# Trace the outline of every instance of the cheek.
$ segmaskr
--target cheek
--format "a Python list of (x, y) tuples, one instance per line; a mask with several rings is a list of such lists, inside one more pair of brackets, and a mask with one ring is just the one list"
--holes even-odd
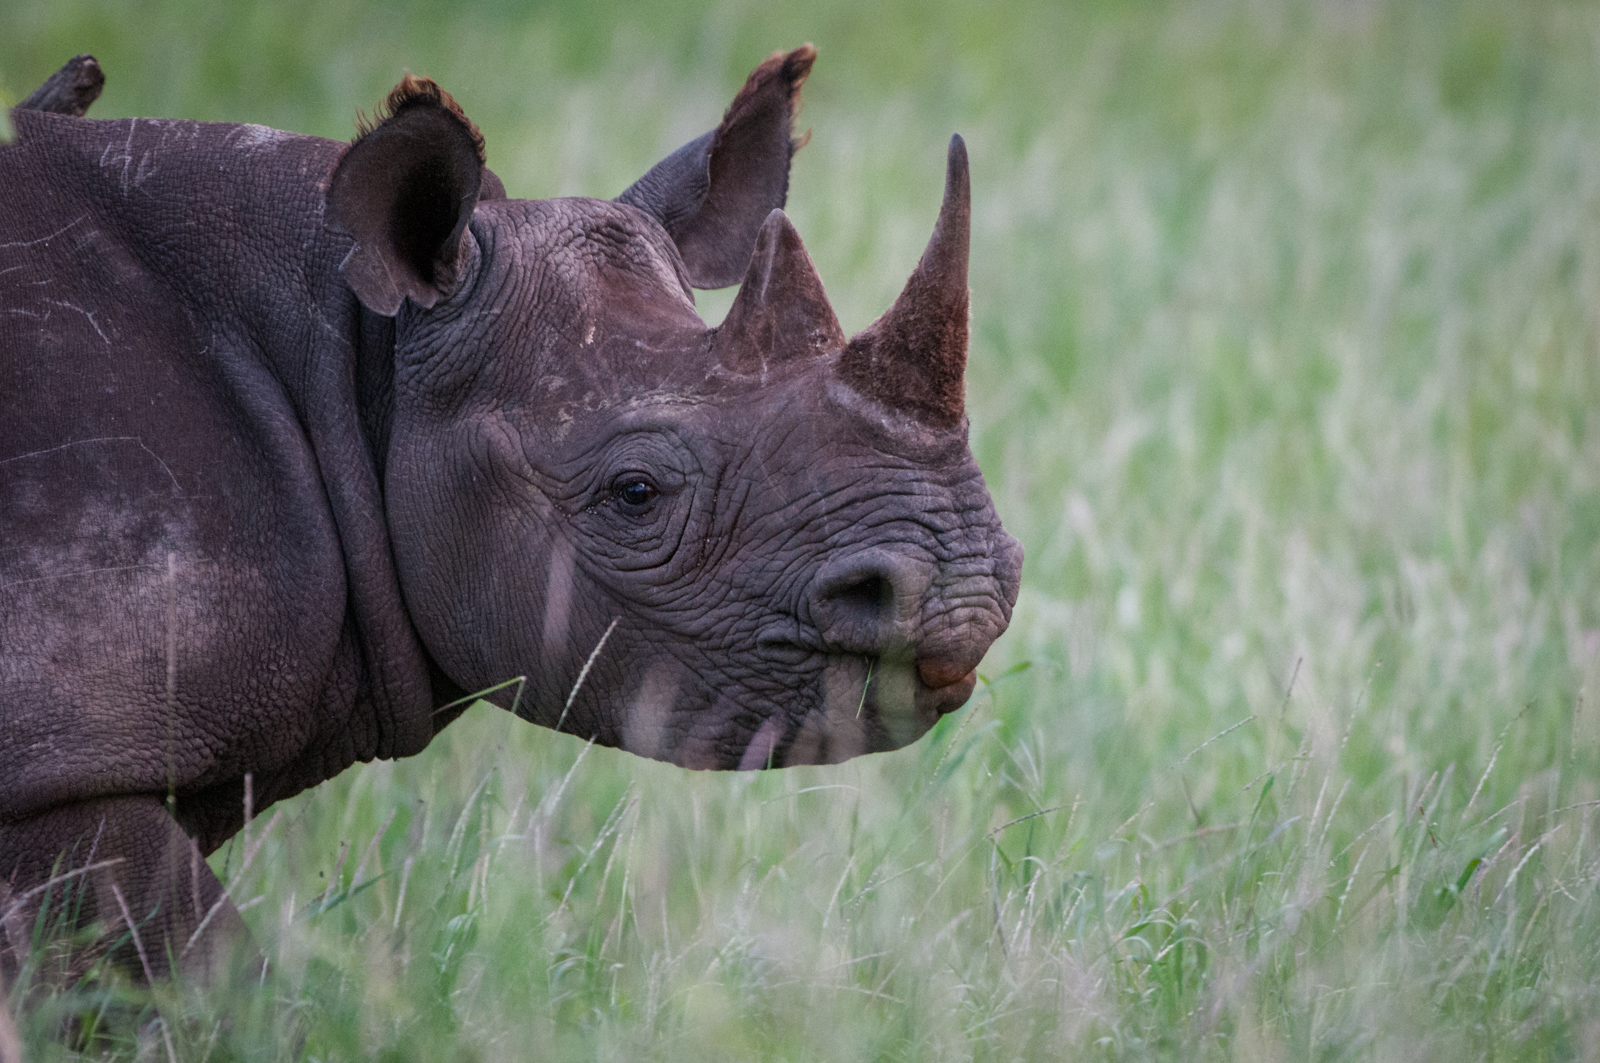
[(478, 642), (482, 682), (499, 682), (519, 674), (528, 677), (521, 715), (547, 726), (556, 726), (568, 698), (581, 675), (585, 702), (574, 705), (572, 723), (594, 724), (582, 706), (594, 692), (614, 686), (629, 632), (612, 595), (595, 584), (575, 544), (543, 527), (521, 524), (515, 548), (507, 550), (504, 536), (496, 544), (502, 563), (462, 620), (460, 631)]
[(537, 648), (539, 661), (558, 661), (572, 641), (575, 605), (580, 598), (574, 552), (566, 541), (557, 539), (551, 542), (539, 562), (531, 555), (526, 561), (526, 576), (520, 589), (505, 587), (522, 598), (523, 606), (537, 623), (524, 634)]
[(474, 691), (523, 673), (531, 674), (548, 649), (563, 647), (573, 605), (583, 597), (576, 586), (572, 553), (552, 530), (556, 526), (545, 505), (523, 484), (473, 475), (474, 466), (441, 461), (445, 474), (428, 483), (414, 480), (390, 494), (389, 519), (404, 592), (413, 623), (433, 657), (457, 684)]
[(676, 610), (682, 601), (698, 597), (707, 586), (708, 560), (718, 549), (708, 525), (712, 508), (710, 492), (702, 487), (690, 487), (658, 498), (655, 509), (644, 519), (621, 512), (614, 502), (602, 501), (573, 515), (574, 543), (581, 552), (579, 564), (590, 581), (628, 609)]
[(681, 665), (673, 659), (659, 659), (646, 666), (635, 691), (626, 703), (621, 724), (621, 746), (630, 752), (652, 759), (666, 759), (679, 743), (681, 722), (674, 719), (674, 709), (684, 692), (687, 677)]

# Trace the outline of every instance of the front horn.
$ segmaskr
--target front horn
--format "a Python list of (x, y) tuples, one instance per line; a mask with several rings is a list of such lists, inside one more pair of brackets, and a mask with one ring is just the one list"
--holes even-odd
[(964, 373), (967, 359), (969, 294), (967, 281), (970, 234), (970, 186), (966, 148), (960, 135), (951, 137), (943, 201), (933, 236), (905, 288), (890, 309), (850, 341), (841, 357), (839, 371), (844, 381), (858, 393), (932, 428), (951, 429), (960, 426), (964, 413)]

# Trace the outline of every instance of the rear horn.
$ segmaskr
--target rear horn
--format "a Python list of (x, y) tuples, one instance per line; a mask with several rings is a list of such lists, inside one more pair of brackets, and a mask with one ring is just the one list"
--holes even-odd
[(838, 367), (843, 380), (862, 395), (934, 429), (952, 429), (960, 425), (964, 415), (964, 380), (968, 343), (968, 266), (970, 235), (970, 185), (966, 148), (959, 134), (950, 141), (943, 202), (931, 240), (904, 289), (889, 310), (848, 342)]
[(837, 352), (845, 343), (843, 332), (828, 302), (821, 281), (793, 225), (781, 209), (773, 209), (759, 230), (745, 279), (716, 336), (713, 346), (723, 366), (740, 372), (759, 373), (774, 364)]

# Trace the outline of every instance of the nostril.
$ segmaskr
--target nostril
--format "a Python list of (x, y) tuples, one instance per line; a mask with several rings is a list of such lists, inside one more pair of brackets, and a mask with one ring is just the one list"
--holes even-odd
[(893, 601), (893, 590), (891, 582), (881, 574), (870, 574), (861, 578), (848, 580), (837, 586), (824, 589), (823, 595), (839, 608), (869, 618), (874, 618), (889, 608)]
[(856, 571), (824, 581), (818, 590), (814, 603), (815, 618), (825, 640), (848, 652), (876, 653), (893, 624), (894, 590), (892, 582), (882, 573)]
[(910, 561), (876, 550), (828, 564), (819, 574), (811, 594), (812, 619), (825, 642), (844, 652), (878, 654), (909, 633), (898, 630), (915, 612), (916, 602), (926, 584)]

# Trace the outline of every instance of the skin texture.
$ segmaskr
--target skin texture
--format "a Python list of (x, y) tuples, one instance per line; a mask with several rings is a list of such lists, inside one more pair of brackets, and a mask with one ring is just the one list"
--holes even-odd
[[(935, 239), (899, 302), (854, 341), (843, 336), (798, 236), (782, 213), (799, 88), (815, 56), (808, 45), (762, 63), (715, 130), (671, 156), (619, 199), (506, 200), (475, 128), (437, 85), (408, 77), (353, 146), (251, 126), (14, 112), (18, 141), (0, 152), (0, 364), (0, 960), (51, 873), (84, 868), (81, 918), (143, 927), (141, 967), (158, 978), (173, 962), (202, 968), (243, 926), (202, 860), (241, 826), (247, 782), (257, 811), (361, 761), (419, 753), (467, 693), (526, 676), (493, 698), (529, 720), (693, 768), (753, 768), (833, 761), (908, 744), (971, 696), (977, 662), (1010, 620), (1022, 550), (1002, 530), (968, 447), (959, 383), (966, 359), (966, 158), (957, 139)], [(692, 288), (744, 276), (739, 296), (720, 330), (695, 314)]]

